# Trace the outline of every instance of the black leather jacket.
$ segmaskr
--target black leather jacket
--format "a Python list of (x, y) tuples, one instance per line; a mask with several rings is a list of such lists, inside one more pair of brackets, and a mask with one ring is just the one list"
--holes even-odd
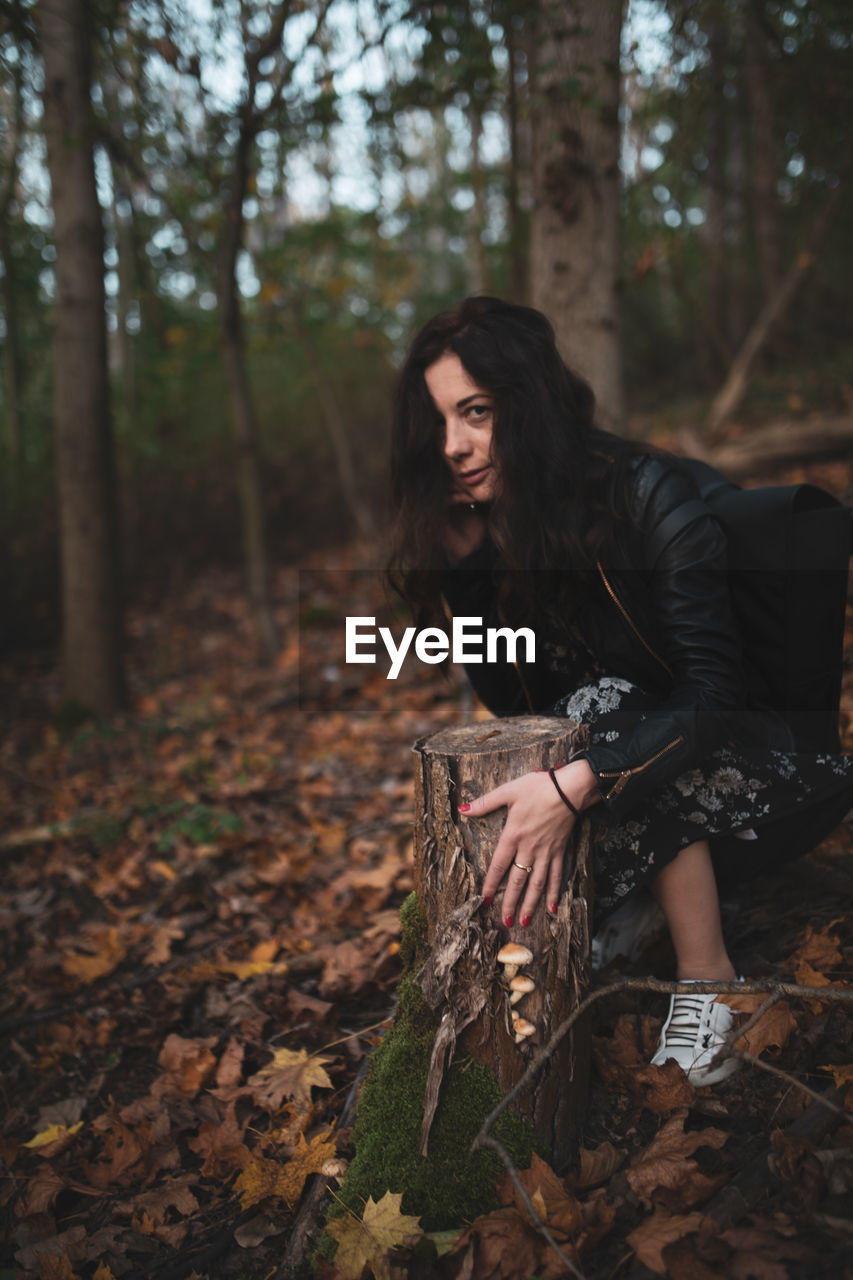
[[(595, 719), (589, 748), (583, 752), (598, 780), (598, 789), (611, 820), (621, 820), (658, 787), (701, 763), (708, 753), (724, 744), (792, 749), (793, 738), (778, 714), (755, 707), (742, 671), (739, 639), (729, 597), (725, 536), (712, 515), (693, 521), (666, 546), (650, 569), (646, 563), (650, 536), (672, 510), (698, 495), (693, 479), (671, 458), (645, 454), (630, 465), (628, 501), (630, 516), (617, 563), (598, 565), (598, 575), (569, 634), (563, 637), (537, 635), (536, 667), (521, 664), (467, 665), (468, 676), (484, 703), (498, 716), (548, 711), (557, 699), (586, 681), (590, 670), (624, 678), (650, 694), (646, 711), (613, 711)], [(452, 614), (483, 617), (485, 625), (496, 625), (495, 548), (488, 541), (444, 576), (444, 595)], [(540, 659), (543, 638), (552, 659)]]

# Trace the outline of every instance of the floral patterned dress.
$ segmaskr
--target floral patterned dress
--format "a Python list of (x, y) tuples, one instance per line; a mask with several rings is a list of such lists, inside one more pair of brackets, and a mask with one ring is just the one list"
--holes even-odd
[[(688, 844), (708, 839), (719, 884), (724, 891), (735, 881), (763, 873), (812, 849), (853, 809), (853, 757), (724, 746), (709, 754), (702, 767), (688, 770), (654, 792), (623, 821), (609, 824), (602, 804), (589, 810), (593, 824), (596, 908), (605, 913), (652, 878)], [(594, 664), (585, 683), (550, 707), (549, 714), (566, 716), (588, 727), (591, 745), (618, 736), (613, 720), (628, 711), (641, 719), (656, 700), (627, 680), (594, 670)]]

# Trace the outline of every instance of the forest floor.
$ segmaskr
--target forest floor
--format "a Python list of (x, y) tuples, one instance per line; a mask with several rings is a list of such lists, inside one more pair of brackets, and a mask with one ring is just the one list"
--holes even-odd
[[(0, 1279), (274, 1277), (287, 1258), (295, 1217), (319, 1177), (331, 1157), (349, 1157), (351, 1118), (340, 1119), (364, 1063), (390, 1025), (399, 971), (399, 907), (412, 887), (412, 742), (473, 711), (459, 682), (412, 663), (391, 683), (383, 666), (343, 665), (343, 617), (384, 611), (377, 578), (344, 551), (300, 573), (282, 570), (277, 586), (284, 649), (273, 671), (257, 666), (241, 587), (235, 576), (210, 572), (179, 597), (129, 609), (127, 658), (132, 710), (108, 723), (58, 726), (59, 678), (44, 662), (18, 663), (0, 676), (8, 718), (0, 758), (3, 959), (0, 1207), (6, 1250), (0, 1258)], [(846, 1003), (788, 1001), (765, 1038), (760, 1060), (776, 1072), (746, 1066), (718, 1088), (699, 1089), (645, 1067), (666, 1006), (666, 997), (633, 991), (598, 1002), (595, 1014), (595, 1066), (581, 1172), (561, 1180), (538, 1161), (526, 1184), (540, 1190), (556, 1234), (586, 1277), (769, 1280), (853, 1276), (853, 1007)], [(842, 825), (815, 853), (725, 905), (728, 939), (739, 970), (754, 978), (849, 986), (853, 967), (853, 832)], [(451, 1246), (375, 1255), (376, 1275), (518, 1280), (566, 1274), (556, 1254), (532, 1231), (504, 1185), (502, 1210), (461, 1227)], [(853, 466), (829, 461), (772, 479), (810, 478), (840, 494), (850, 490)], [(634, 970), (671, 977), (672, 957), (661, 943)], [(848, 660), (843, 711), (845, 750), (853, 751), (853, 671)], [(387, 1241), (418, 1235), (387, 1202)], [(835, 1098), (831, 1112), (802, 1088)]]

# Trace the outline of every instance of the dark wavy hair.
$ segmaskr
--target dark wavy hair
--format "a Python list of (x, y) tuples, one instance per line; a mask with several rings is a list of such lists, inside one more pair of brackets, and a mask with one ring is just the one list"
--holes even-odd
[(507, 616), (549, 616), (563, 620), (577, 607), (598, 559), (608, 554), (625, 511), (620, 498), (627, 459), (640, 448), (595, 426), (593, 392), (585, 381), (566, 366), (557, 349), (553, 327), (540, 311), (487, 296), (474, 296), (429, 321), (413, 340), (400, 375), (393, 416), (391, 450), (391, 483), (394, 524), (388, 574), (391, 584), (409, 604), (420, 623), (439, 618), (441, 573), (449, 566), (442, 542), (452, 475), (441, 453), (441, 421), (424, 380), (425, 370), (446, 353), (457, 355), (471, 379), (494, 398), (492, 453), (500, 483), (489, 513), (489, 534), (500, 556), (502, 602)]

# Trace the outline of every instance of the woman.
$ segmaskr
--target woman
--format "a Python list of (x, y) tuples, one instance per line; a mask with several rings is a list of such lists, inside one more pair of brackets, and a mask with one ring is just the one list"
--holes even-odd
[[(548, 320), (535, 310), (479, 296), (433, 319), (414, 340), (401, 376), (393, 426), (392, 471), (397, 537), (390, 575), (422, 624), (437, 621), (443, 608), (495, 625), (532, 626), (537, 638), (535, 665), (469, 665), (468, 674), (486, 705), (498, 715), (538, 712), (565, 715), (587, 726), (587, 744), (571, 761), (552, 771), (526, 774), (458, 808), (472, 818), (506, 807), (506, 822), (482, 888), (487, 904), (503, 884), (503, 924), (527, 926), (541, 899), (553, 914), (559, 897), (566, 843), (580, 812), (591, 811), (597, 908), (609, 911), (645, 884), (651, 886), (673, 940), (679, 980), (731, 982), (736, 976), (721, 930), (716, 877), (752, 875), (817, 845), (853, 804), (853, 759), (795, 754), (790, 731), (777, 714), (756, 705), (743, 673), (727, 580), (725, 537), (710, 513), (678, 532), (649, 567), (645, 560), (654, 532), (669, 513), (696, 495), (695, 485), (676, 459), (610, 435), (593, 425), (593, 392), (562, 363)], [(674, 995), (653, 1063), (674, 1058), (697, 1084), (714, 1083), (736, 1069), (736, 1058), (711, 1064), (732, 1023), (732, 1013), (712, 995)]]

